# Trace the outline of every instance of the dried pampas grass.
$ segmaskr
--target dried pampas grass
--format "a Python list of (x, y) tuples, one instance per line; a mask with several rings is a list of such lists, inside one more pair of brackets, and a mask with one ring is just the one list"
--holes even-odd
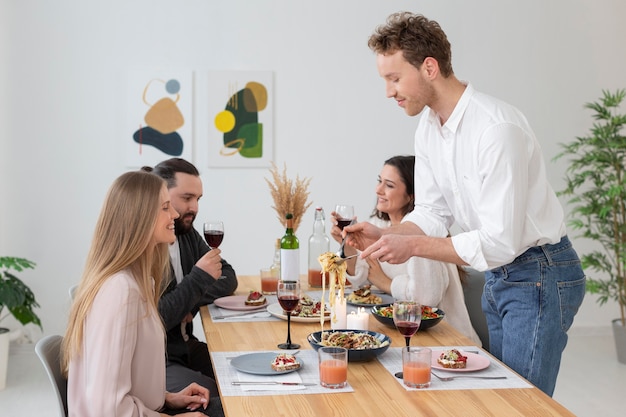
[(307, 201), (309, 194), (308, 187), (310, 183), (310, 178), (299, 179), (300, 177), (296, 176), (295, 182), (287, 177), (286, 163), (281, 174), (279, 173), (276, 165), (273, 161), (271, 171), (273, 182), (270, 182), (267, 178), (265, 179), (269, 186), (274, 203), (272, 207), (277, 213), (280, 224), (285, 225), (285, 217), (287, 213), (292, 213), (293, 217), (293, 229), (295, 235), (303, 215), (312, 203)]

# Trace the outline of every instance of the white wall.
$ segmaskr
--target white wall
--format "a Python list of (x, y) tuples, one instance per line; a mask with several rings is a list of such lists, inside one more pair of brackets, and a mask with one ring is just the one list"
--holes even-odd
[[(285, 162), (290, 176), (312, 177), (310, 200), (329, 212), (338, 200), (353, 202), (360, 218), (366, 218), (373, 206), (373, 187), (383, 160), (392, 155), (412, 152), (412, 136), (417, 120), (409, 118), (384, 96), (383, 85), (376, 72), (374, 57), (365, 44), (370, 34), (391, 12), (408, 9), (438, 20), (452, 42), (455, 73), (462, 79), (470, 80), (476, 88), (515, 104), (526, 113), (542, 143), (552, 183), (558, 190), (561, 186), (565, 163), (551, 163), (560, 143), (585, 133), (592, 122), (582, 103), (597, 99), (602, 89), (626, 88), (624, 51), (626, 3), (621, 0), (532, 0), (521, 2), (448, 0), (444, 1), (355, 0), (303, 2), (286, 0), (266, 1), (153, 0), (90, 2), (79, 0), (0, 0), (0, 254), (26, 257), (37, 262), (37, 270), (21, 275), (36, 293), (46, 334), (63, 332), (68, 308), (67, 288), (79, 279), (103, 196), (113, 179), (126, 170), (119, 138), (130, 133), (124, 131), (126, 74), (133, 67), (168, 67), (195, 70), (272, 70), (275, 78), (275, 160), (280, 167)], [(270, 178), (268, 169), (208, 169), (205, 154), (206, 127), (200, 123), (201, 101), (196, 95), (195, 153), (193, 162), (200, 168), (205, 187), (198, 220), (219, 216), (228, 227), (222, 255), (242, 274), (254, 274), (271, 263), (274, 239), (284, 232), (274, 213), (265, 178)], [(618, 313), (615, 307), (597, 308), (589, 295), (574, 326), (605, 324)], [(306, 266), (306, 243), (313, 219), (311, 208), (298, 232), (302, 245), (302, 271)]]

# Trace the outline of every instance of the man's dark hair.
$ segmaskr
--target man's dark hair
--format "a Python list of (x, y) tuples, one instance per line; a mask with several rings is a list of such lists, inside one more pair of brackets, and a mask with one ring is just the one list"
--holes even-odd
[(146, 166), (141, 168), (143, 171), (150, 172), (157, 175), (166, 180), (168, 189), (172, 188), (176, 186), (176, 182), (175, 173), (183, 173), (195, 176), (200, 176), (199, 172), (195, 166), (189, 162), (181, 158), (172, 158), (161, 162), (153, 168)]

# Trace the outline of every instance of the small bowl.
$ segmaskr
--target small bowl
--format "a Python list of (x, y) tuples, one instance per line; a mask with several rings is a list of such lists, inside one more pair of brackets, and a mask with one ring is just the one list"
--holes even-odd
[[(386, 307), (392, 306), (392, 304), (385, 305), (375, 306), (371, 308), (370, 312), (379, 322), (392, 328), (396, 328), (392, 317), (387, 317), (380, 314), (380, 310)], [(422, 317), (422, 320), (418, 331), (425, 330), (435, 326), (445, 317), (445, 311), (438, 309), (436, 311), (439, 317), (433, 318), (426, 318)]]
[[(364, 330), (340, 329), (334, 330), (325, 330), (324, 333), (345, 332), (366, 333), (373, 336), (385, 345), (381, 347), (372, 349), (348, 349), (348, 362), (363, 362), (372, 360), (386, 351), (391, 344), (391, 338), (385, 334)], [(322, 331), (312, 333), (307, 336), (307, 340), (312, 347), (317, 351), (322, 345), (320, 344)]]

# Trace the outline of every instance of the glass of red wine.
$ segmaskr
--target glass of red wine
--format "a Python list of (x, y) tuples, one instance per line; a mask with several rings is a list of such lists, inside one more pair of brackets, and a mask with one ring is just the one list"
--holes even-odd
[(351, 205), (337, 204), (335, 208), (336, 218), (338, 227), (343, 231), (344, 227), (350, 224), (354, 217), (354, 207)]
[(298, 305), (300, 298), (300, 283), (296, 281), (285, 281), (279, 280), (277, 288), (277, 297), (280, 305), (287, 315), (287, 323), (288, 329), (286, 342), (278, 345), (278, 348), (283, 349), (299, 349), (300, 345), (291, 342), (290, 329), (290, 321), (291, 313)]
[[(418, 330), (421, 323), (422, 315), (422, 309), (420, 304), (414, 301), (396, 301), (393, 305), (393, 320), (396, 327), (405, 338), (406, 347), (410, 347), (410, 339)], [(402, 372), (399, 372), (394, 375), (399, 378), (403, 377)]]
[(204, 223), (203, 230), (206, 242), (212, 250), (213, 249), (218, 248), (222, 242), (224, 237), (224, 226), (222, 221), (210, 221)]

